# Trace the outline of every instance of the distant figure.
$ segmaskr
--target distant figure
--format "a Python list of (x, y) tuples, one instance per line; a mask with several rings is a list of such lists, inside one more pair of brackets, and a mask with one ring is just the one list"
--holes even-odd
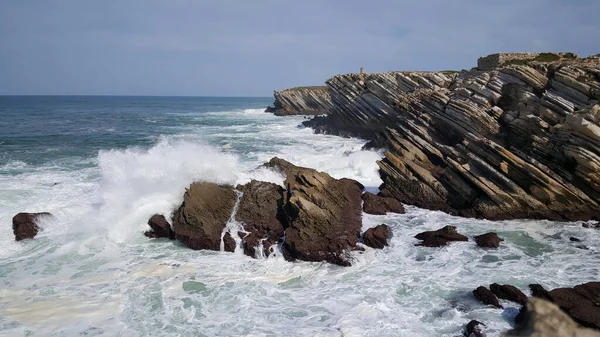
[(363, 75), (365, 74), (364, 68), (362, 66), (360, 69), (360, 74)]

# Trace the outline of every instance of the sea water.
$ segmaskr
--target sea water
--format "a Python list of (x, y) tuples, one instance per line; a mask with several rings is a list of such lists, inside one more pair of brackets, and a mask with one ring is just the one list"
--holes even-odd
[[(492, 283), (514, 284), (526, 292), (528, 283), (540, 283), (548, 289), (598, 280), (600, 261), (600, 231), (582, 228), (581, 223), (560, 223), (544, 221), (514, 221), (494, 222), (456, 217), (408, 206), (406, 214), (378, 216), (363, 214), (363, 229), (383, 223), (390, 225), (394, 235), (386, 249), (355, 252), (352, 267), (340, 267), (325, 263), (287, 262), (280, 255), (253, 260), (238, 249), (235, 253), (189, 250), (177, 242), (144, 237), (147, 219), (154, 213), (168, 214), (181, 203), (185, 187), (195, 180), (234, 184), (256, 179), (281, 183), (283, 176), (258, 166), (275, 156), (340, 177), (354, 178), (375, 193), (380, 182), (376, 161), (382, 157), (382, 152), (361, 150), (364, 140), (313, 134), (311, 130), (299, 126), (305, 117), (278, 117), (262, 111), (271, 98), (118, 97), (0, 97), (0, 336), (461, 336), (463, 326), (473, 318), (486, 323), (488, 336), (496, 336), (510, 328), (519, 306), (504, 301), (504, 311), (480, 304), (470, 294), (474, 288)], [(505, 240), (497, 251), (478, 248), (472, 241), (455, 243), (443, 248), (415, 247), (414, 234), (451, 224), (468, 237), (495, 230)], [(10, 218), (21, 212), (51, 212), (55, 218), (44, 220), (37, 238), (15, 243)], [(570, 236), (582, 239), (582, 243), (570, 243)]]

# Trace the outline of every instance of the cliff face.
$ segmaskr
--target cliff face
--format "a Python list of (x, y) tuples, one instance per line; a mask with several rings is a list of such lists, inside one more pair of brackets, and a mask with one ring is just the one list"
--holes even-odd
[(383, 181), (382, 188), (404, 203), (465, 216), (493, 219), (532, 218), (575, 220), (599, 218), (600, 186), (600, 58), (579, 59), (543, 53), (529, 59), (520, 59), (516, 62), (505, 62), (492, 70), (473, 70), (458, 72), (397, 72), (363, 75), (353, 74), (336, 76), (327, 81), (334, 107), (328, 117), (312, 123), (318, 132), (352, 135), (373, 139), (386, 148), (385, 158), (378, 163)]
[(274, 92), (275, 99), (273, 107), (268, 107), (265, 112), (272, 112), (276, 115), (280, 116), (289, 115), (316, 115), (327, 114), (333, 107), (328, 87), (324, 86), (315, 86), (311, 87), (298, 87)]

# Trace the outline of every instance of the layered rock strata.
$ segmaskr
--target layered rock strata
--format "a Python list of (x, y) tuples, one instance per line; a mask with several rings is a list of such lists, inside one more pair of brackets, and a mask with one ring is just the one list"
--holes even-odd
[(462, 216), (495, 219), (527, 218), (561, 220), (587, 220), (600, 218), (600, 104), (600, 58), (578, 59), (574, 55), (545, 53), (515, 62), (505, 62), (492, 69), (455, 72), (392, 72), (362, 75), (358, 74), (337, 75), (327, 81), (334, 107), (326, 117), (315, 121), (311, 126), (320, 132), (357, 136), (373, 140), (372, 144), (386, 147), (385, 158), (378, 162), (384, 189), (401, 202)]
[(325, 86), (315, 86), (311, 87), (298, 87), (274, 92), (275, 100), (272, 107), (267, 107), (266, 112), (271, 112), (278, 116), (293, 115), (316, 115), (327, 114), (333, 107), (329, 93), (329, 89)]

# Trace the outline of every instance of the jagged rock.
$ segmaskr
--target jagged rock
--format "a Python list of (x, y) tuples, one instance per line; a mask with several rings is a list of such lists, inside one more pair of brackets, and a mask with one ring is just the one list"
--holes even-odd
[(568, 314), (577, 322), (584, 326), (596, 329), (600, 329), (600, 282), (592, 282), (580, 285), (571, 288), (560, 288), (552, 290), (548, 294), (553, 303), (557, 305)]
[(175, 211), (173, 218), (173, 225), (176, 238), (189, 248), (197, 250), (202, 249), (220, 251), (221, 235), (230, 217), (237, 199), (237, 196), (233, 188), (229, 186), (222, 186), (212, 183), (201, 182), (203, 183), (194, 183), (185, 191), (183, 204)]
[(481, 325), (482, 326), (486, 326), (486, 325), (476, 320), (471, 320), (466, 326), (464, 336), (467, 337), (484, 337), (485, 335), (482, 331)]
[(568, 239), (572, 242), (581, 242), (582, 240), (575, 237), (571, 237)]
[(522, 218), (559, 220), (587, 220), (600, 218), (600, 108), (596, 107), (600, 98), (600, 58), (573, 58), (570, 53), (540, 53), (515, 61), (494, 63), (491, 67), (459, 72), (393, 72), (373, 74), (349, 74), (335, 76), (326, 81), (333, 105), (328, 115), (314, 126), (317, 131), (330, 134), (359, 136), (386, 146), (385, 158), (378, 162), (383, 183), (380, 189), (387, 189), (393, 197), (403, 203), (463, 216), (496, 220)]
[(391, 229), (386, 224), (382, 224), (375, 227), (371, 228), (366, 231), (363, 236), (363, 243), (368, 246), (377, 249), (382, 249), (386, 246), (388, 246), (388, 240), (392, 235)]
[(365, 213), (377, 215), (384, 215), (389, 212), (402, 214), (406, 212), (405, 211), (403, 205), (397, 200), (393, 198), (389, 197), (383, 197), (369, 192), (365, 192), (362, 196), (363, 202), (363, 209)]
[(21, 240), (34, 238), (39, 232), (38, 221), (43, 218), (48, 217), (52, 217), (52, 214), (47, 212), (35, 213), (26, 213), (22, 212), (15, 215), (12, 219), (12, 226), (16, 241), (21, 241)]
[(494, 307), (502, 309), (503, 307), (494, 293), (488, 289), (482, 286), (481, 286), (474, 290), (473, 293), (476, 299), (485, 304), (494, 306)]
[(505, 241), (504, 240), (498, 237), (496, 233), (491, 232), (482, 235), (476, 236), (475, 235), (474, 239), (478, 246), (484, 248), (498, 248), (500, 243), (500, 242)]
[(527, 297), (522, 291), (515, 287), (511, 285), (501, 285), (494, 283), (490, 285), (490, 289), (498, 298), (507, 300), (523, 305), (527, 303)]
[(257, 249), (258, 247), (259, 249), (261, 242), (263, 246), (262, 256), (267, 257), (270, 255), (270, 247), (277, 242), (269, 238), (262, 232), (253, 232), (245, 236), (242, 240), (242, 245), (244, 249), (244, 254), (253, 257), (259, 257)]
[(583, 329), (566, 314), (559, 309), (556, 305), (542, 299), (536, 298), (530, 298), (528, 302), (524, 322), (514, 329), (503, 334), (504, 337), (516, 336), (547, 337), (600, 337), (600, 332), (588, 329)]
[(226, 232), (223, 237), (224, 249), (224, 251), (229, 252), (235, 252), (236, 244), (235, 239), (233, 239), (233, 238), (229, 232)]
[(544, 287), (538, 284), (530, 284), (529, 287), (531, 289), (532, 295), (534, 297), (552, 301), (549, 295), (547, 290), (543, 288)]
[(468, 241), (467, 237), (461, 234), (456, 231), (456, 227), (452, 226), (446, 226), (442, 228), (434, 231), (428, 231), (420, 233), (415, 236), (416, 239), (422, 240), (422, 242), (417, 244), (417, 246), (434, 247), (439, 247), (447, 245), (450, 241)]
[(152, 230), (144, 233), (147, 237), (152, 238), (168, 238), (174, 241), (175, 237), (175, 234), (171, 228), (171, 226), (163, 215), (155, 214), (148, 220), (148, 224)]
[(325, 86), (315, 86), (311, 87), (298, 87), (274, 92), (275, 99), (274, 106), (266, 108), (266, 112), (271, 112), (278, 116), (293, 115), (317, 115), (326, 114), (331, 110), (332, 106), (331, 98), (329, 93), (329, 89)]
[(283, 199), (283, 188), (276, 184), (253, 180), (246, 184), (237, 186), (237, 189), (243, 193), (239, 203), (237, 212), (235, 216), (236, 221), (241, 222), (245, 230), (250, 233), (258, 232), (262, 233), (261, 236), (265, 235), (276, 242), (283, 236), (284, 228), (282, 222), (285, 218), (282, 207)]
[(359, 240), (362, 225), (361, 202), (361, 197), (363, 186), (354, 180), (346, 179), (335, 179), (327, 174), (312, 169), (299, 167), (278, 158), (273, 158), (266, 166), (273, 167), (286, 173), (284, 200), (283, 207), (289, 227), (285, 230), (285, 242), (282, 248), (284, 256), (289, 260), (297, 259), (308, 261), (324, 261), (348, 267), (351, 263), (348, 252), (355, 247)]

